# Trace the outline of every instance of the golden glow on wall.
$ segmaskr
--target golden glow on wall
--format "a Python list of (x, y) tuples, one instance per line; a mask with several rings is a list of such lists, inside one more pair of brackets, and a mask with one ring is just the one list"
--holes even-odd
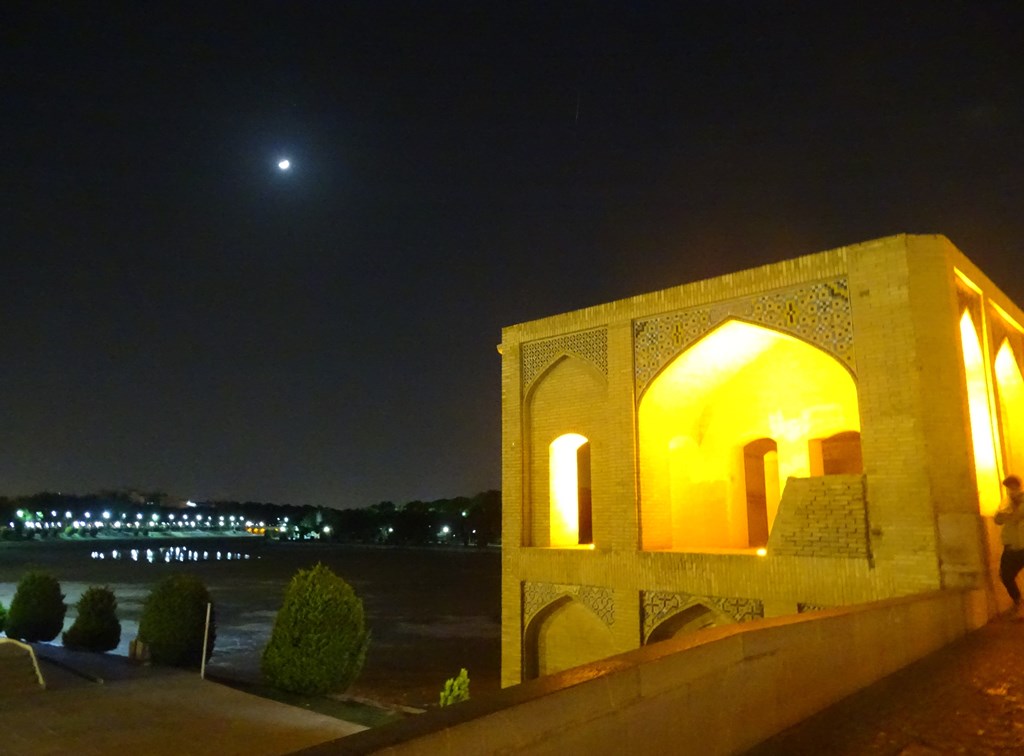
[(527, 629), (524, 641), (524, 678), (529, 679), (550, 674), (608, 657), (621, 651), (616, 645), (609, 627), (589, 609), (575, 599), (558, 602), (551, 608), (535, 618)]
[(966, 379), (970, 421), (974, 452), (976, 481), (978, 489), (980, 510), (983, 515), (992, 515), (998, 507), (1000, 499), (1000, 479), (996, 457), (992, 419), (989, 407), (989, 396), (982, 348), (970, 312), (965, 310), (960, 321), (960, 327)]
[(714, 548), (742, 548), (764, 545), (765, 527), (750, 520), (751, 512), (766, 518), (769, 531), (776, 513), (783, 483), (790, 476), (810, 476), (809, 444), (813, 440), (860, 429), (856, 387), (850, 373), (835, 358), (795, 337), (743, 322), (729, 320), (676, 358), (650, 385), (640, 402), (639, 413), (642, 542), (645, 549)]
[(583, 436), (575, 433), (569, 433), (561, 436), (551, 443), (549, 448), (550, 468), (550, 545), (555, 546), (579, 545), (580, 541), (580, 488), (589, 491), (589, 480), (581, 481), (579, 475), (578, 452), (588, 440)]
[(995, 372), (1000, 412), (1005, 468), (1008, 473), (1024, 474), (1024, 380), (1009, 342), (1004, 339), (995, 359)]

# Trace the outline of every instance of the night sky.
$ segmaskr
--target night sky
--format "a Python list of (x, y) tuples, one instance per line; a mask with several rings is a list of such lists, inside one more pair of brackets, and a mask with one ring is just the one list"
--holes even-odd
[(1018, 2), (863, 2), (452, 3), (375, 1), (304, 3), (128, 3), (116, 14), (104, 3), (3, 5), (0, 27), (0, 495), (132, 487), (196, 499), (229, 498), (342, 507), (464, 495), (500, 486), (500, 328), (523, 321), (894, 233), (944, 233), (1018, 303), (1024, 301), (1024, 5)]

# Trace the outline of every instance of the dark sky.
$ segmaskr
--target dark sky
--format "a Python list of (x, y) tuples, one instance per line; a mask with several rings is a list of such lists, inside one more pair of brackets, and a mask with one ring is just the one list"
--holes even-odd
[[(135, 487), (199, 499), (232, 498), (337, 506), (466, 495), (500, 485), (500, 328), (505, 325), (893, 233), (944, 233), (1020, 304), (1024, 297), (1024, 6), (1018, 2), (832, 3), (757, 2), (593, 3), (373, 2), (125, 3), (118, 13), (107, 3), (4, 4), (0, 22), (0, 494)], [(295, 164), (287, 174), (275, 167), (283, 156)]]

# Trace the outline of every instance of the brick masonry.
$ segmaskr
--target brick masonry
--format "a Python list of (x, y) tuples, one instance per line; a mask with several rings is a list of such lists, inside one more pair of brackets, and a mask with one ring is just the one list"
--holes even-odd
[[(522, 680), (524, 645), (529, 637), (564, 658), (545, 659), (544, 669), (556, 669), (588, 661), (558, 639), (571, 636), (577, 612), (546, 612), (536, 596), (549, 593), (552, 602), (579, 601), (580, 591), (611, 609), (611, 624), (596, 615), (585, 631), (603, 636), (579, 648), (627, 650), (640, 646), (653, 627), (645, 614), (645, 596), (672, 595), (697, 598), (676, 601), (678, 610), (697, 601), (723, 615), (713, 602), (756, 602), (764, 616), (795, 613), (801, 608), (840, 605), (942, 588), (984, 585), (996, 548), (979, 510), (958, 318), (967, 299), (991, 364), (1004, 337), (1022, 363), (1024, 314), (944, 237), (900, 235), (854, 245), (508, 327), (502, 331), (502, 459), (503, 478), (502, 675), (506, 686)], [(864, 474), (789, 480), (763, 557), (750, 550), (644, 551), (641, 547), (637, 412), (642, 393), (661, 368), (714, 327), (733, 317), (796, 336), (844, 364), (856, 380)], [(549, 544), (547, 445), (559, 435), (571, 432), (591, 440), (593, 547), (553, 548)]]

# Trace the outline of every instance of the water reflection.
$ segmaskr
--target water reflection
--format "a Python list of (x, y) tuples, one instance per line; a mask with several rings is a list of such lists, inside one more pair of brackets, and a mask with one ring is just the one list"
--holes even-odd
[(250, 560), (251, 554), (243, 552), (219, 551), (214, 552), (177, 546), (171, 547), (159, 547), (155, 549), (113, 549), (108, 552), (100, 551), (92, 551), (90, 555), (93, 560), (107, 560), (158, 563), (187, 562), (218, 561), (235, 561)]

